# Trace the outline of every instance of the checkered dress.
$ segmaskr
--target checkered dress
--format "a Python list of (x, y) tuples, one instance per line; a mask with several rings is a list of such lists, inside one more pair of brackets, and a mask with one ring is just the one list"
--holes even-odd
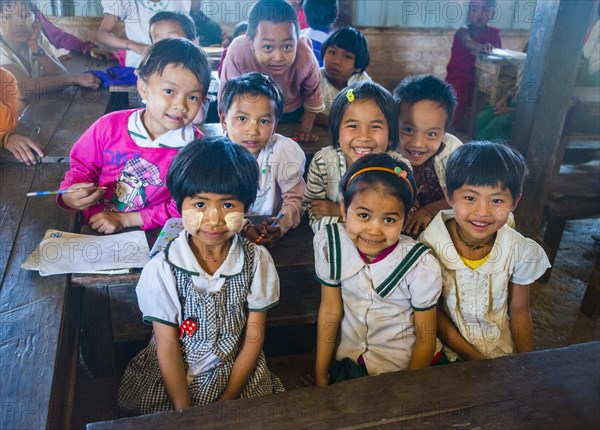
[[(242, 273), (227, 279), (221, 290), (215, 293), (201, 294), (194, 289), (190, 274), (173, 266), (172, 270), (175, 276), (179, 299), (182, 305), (183, 320), (194, 318), (199, 322), (197, 328), (192, 336), (186, 336), (179, 341), (186, 371), (206, 353), (216, 354), (220, 361), (218, 365), (197, 375), (188, 375), (188, 383), (193, 405), (207, 404), (216, 401), (226, 388), (240, 345), (247, 319), (247, 298), (255, 255), (254, 244), (244, 239), (243, 244), (245, 258)], [(119, 406), (127, 412), (143, 414), (166, 410), (173, 410), (173, 406), (163, 385), (158, 362), (154, 334), (149, 345), (131, 360), (126, 370), (119, 390), (118, 399)], [(241, 398), (254, 397), (284, 391), (281, 381), (268, 370), (264, 353), (261, 351), (254, 371), (241, 394)]]

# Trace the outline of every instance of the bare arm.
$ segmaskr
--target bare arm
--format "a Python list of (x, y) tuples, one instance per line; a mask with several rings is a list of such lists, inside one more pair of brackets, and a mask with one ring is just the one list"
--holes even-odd
[(317, 348), (315, 370), (315, 385), (320, 387), (329, 385), (329, 369), (335, 346), (338, 332), (343, 313), (343, 305), (340, 287), (330, 287), (322, 284), (321, 291), (321, 301), (318, 316)]
[(315, 121), (316, 114), (315, 112), (305, 111), (301, 121), (300, 128), (295, 136), (299, 142), (314, 142), (318, 140), (318, 136), (312, 133), (313, 126)]
[(461, 334), (451, 320), (438, 305), (436, 314), (437, 318), (437, 330), (438, 336), (442, 341), (446, 345), (459, 355), (464, 361), (484, 359), (485, 357), (470, 344)]
[(176, 328), (161, 323), (153, 322), (153, 328), (156, 339), (158, 362), (163, 382), (168, 395), (176, 410), (180, 410), (192, 406), (191, 398), (187, 382), (186, 373), (179, 343), (178, 332)]
[[(72, 85), (77, 85), (92, 88), (98, 88), (100, 83), (99, 79), (93, 75), (88, 73), (82, 74), (65, 74), (35, 78), (31, 78), (18, 67), (14, 65), (3, 65), (2, 67), (11, 72), (17, 80), (22, 97), (25, 99), (34, 95), (63, 88)], [(46, 56), (40, 58), (50, 58)]]
[(511, 331), (512, 337), (517, 353), (524, 352), (529, 352), (533, 350), (532, 342), (533, 332), (533, 326), (529, 303), (529, 285), (524, 285), (509, 283), (509, 306)]
[(96, 34), (98, 41), (114, 49), (120, 49), (131, 50), (141, 55), (149, 47), (146, 45), (134, 42), (127, 39), (116, 36), (113, 31), (120, 19), (118, 16), (111, 14), (105, 14)]
[(409, 370), (424, 368), (430, 366), (435, 352), (436, 340), (436, 307), (425, 311), (414, 311), (414, 317), (416, 333), (416, 338), (414, 347), (409, 366)]
[(256, 366), (257, 361), (263, 345), (266, 319), (266, 312), (254, 312), (250, 311), (248, 317), (244, 337), (237, 356), (226, 388), (218, 401), (238, 399)]
[(461, 27), (457, 32), (457, 36), (461, 43), (475, 54), (479, 52), (483, 52), (487, 53), (491, 52), (494, 47), (491, 43), (481, 44), (472, 39), (466, 27)]

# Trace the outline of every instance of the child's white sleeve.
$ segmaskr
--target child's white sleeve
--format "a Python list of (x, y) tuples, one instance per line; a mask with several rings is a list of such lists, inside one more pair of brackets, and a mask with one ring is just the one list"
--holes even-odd
[(249, 311), (259, 312), (267, 310), (277, 304), (279, 300), (280, 290), (279, 280), (276, 268), (271, 256), (264, 246), (257, 245), (255, 248), (255, 255), (253, 273), (248, 296), (248, 307)]
[(516, 251), (514, 271), (510, 280), (513, 284), (528, 285), (532, 283), (542, 276), (547, 269), (551, 266), (545, 252), (541, 246), (533, 240), (526, 238), (522, 238), (523, 240), (516, 242), (514, 252)]
[(175, 278), (168, 263), (164, 259), (164, 254), (160, 253), (151, 260), (143, 269), (140, 278), (136, 287), (136, 291), (139, 307), (143, 315), (143, 320), (147, 323), (158, 322), (175, 327), (180, 327), (182, 314), (181, 305), (177, 293)]
[(441, 269), (438, 261), (429, 251), (420, 257), (420, 261), (407, 277), (407, 281), (409, 286), (409, 290), (411, 294), (411, 305), (415, 311), (421, 311), (428, 310), (436, 306), (442, 290), (442, 284)]
[(315, 273), (318, 280), (321, 284), (333, 287), (339, 287), (341, 283), (338, 279), (335, 279), (336, 268), (337, 262), (330, 249), (330, 244), (327, 233), (327, 229), (323, 229), (318, 231), (317, 231), (313, 239), (313, 243), (315, 256)]

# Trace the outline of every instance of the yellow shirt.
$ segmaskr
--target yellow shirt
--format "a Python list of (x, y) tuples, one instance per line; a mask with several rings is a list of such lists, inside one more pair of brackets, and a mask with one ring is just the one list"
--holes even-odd
[(487, 254), (486, 256), (481, 259), (477, 260), (470, 260), (462, 256), (460, 256), (461, 259), (467, 267), (473, 270), (477, 269), (479, 267), (489, 258), (490, 254)]

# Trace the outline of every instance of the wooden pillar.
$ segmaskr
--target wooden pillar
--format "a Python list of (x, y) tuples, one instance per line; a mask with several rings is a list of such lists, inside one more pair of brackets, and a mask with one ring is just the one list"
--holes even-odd
[(517, 226), (520, 232), (526, 236), (534, 238), (538, 237), (547, 193), (546, 184), (551, 172), (564, 123), (581, 55), (584, 38), (590, 15), (595, 13), (593, 0), (538, 0), (537, 7), (532, 26), (527, 58), (517, 103), (517, 110), (512, 133), (512, 140), (526, 158), (530, 173), (526, 181), (522, 200), (516, 211)]
[(336, 27), (349, 26), (353, 26), (353, 16), (354, 0), (338, 0), (338, 18), (336, 23)]

